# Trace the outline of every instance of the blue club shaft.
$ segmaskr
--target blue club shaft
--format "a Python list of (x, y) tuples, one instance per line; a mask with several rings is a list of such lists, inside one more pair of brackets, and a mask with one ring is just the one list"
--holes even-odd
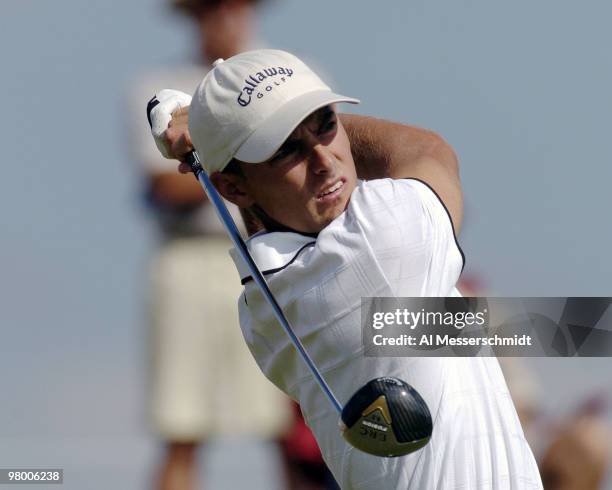
[(340, 415), (343, 408), (322, 376), (288, 321), (270, 289), (263, 275), (255, 263), (223, 200), (214, 187), (208, 176), (201, 166), (197, 153), (194, 151), (189, 155), (188, 162), (191, 166), (192, 170), (204, 189), (208, 197), (230, 237), (234, 245), (247, 265), (253, 278), (271, 307), (277, 319), (296, 348), (320, 387)]

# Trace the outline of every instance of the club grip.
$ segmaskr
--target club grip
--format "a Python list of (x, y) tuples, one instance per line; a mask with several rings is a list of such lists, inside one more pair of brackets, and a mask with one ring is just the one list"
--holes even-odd
[(185, 157), (185, 162), (189, 164), (194, 175), (198, 179), (199, 173), (203, 171), (197, 152), (195, 150), (191, 150)]

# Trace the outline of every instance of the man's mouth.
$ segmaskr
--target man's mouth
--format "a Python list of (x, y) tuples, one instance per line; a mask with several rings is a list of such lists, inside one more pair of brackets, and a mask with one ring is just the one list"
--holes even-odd
[(329, 200), (333, 199), (338, 196), (341, 192), (343, 188), (345, 183), (342, 178), (335, 183), (327, 188), (322, 192), (317, 195), (317, 200), (321, 202), (329, 201)]

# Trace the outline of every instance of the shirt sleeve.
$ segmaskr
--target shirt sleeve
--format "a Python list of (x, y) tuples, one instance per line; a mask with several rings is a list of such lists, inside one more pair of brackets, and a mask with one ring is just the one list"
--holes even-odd
[(464, 266), (464, 255), (456, 239), (450, 216), (445, 206), (431, 187), (417, 179), (381, 179), (360, 183), (352, 198), (350, 206), (375, 256), (399, 296), (449, 296), (456, 283)]
[(422, 204), (427, 213), (427, 219), (435, 237), (445, 246), (442, 248), (458, 251), (461, 257), (461, 265), (463, 270), (465, 263), (465, 255), (455, 234), (451, 216), (446, 206), (434, 189), (425, 182), (419, 179), (411, 178), (407, 178), (397, 181), (411, 186), (415, 189), (422, 201)]

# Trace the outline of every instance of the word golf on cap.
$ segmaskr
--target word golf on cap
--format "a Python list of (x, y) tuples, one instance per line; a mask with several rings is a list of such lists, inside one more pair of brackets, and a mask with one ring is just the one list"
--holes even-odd
[[(256, 97), (260, 99), (264, 97), (264, 91), (269, 92), (273, 90), (274, 86), (279, 86), (287, 81), (287, 77), (292, 77), (294, 72), (291, 68), (285, 67), (269, 67), (250, 75), (244, 81), (245, 85), (237, 98), (238, 103), (243, 107), (249, 105), (252, 99), (252, 95), (255, 93)], [(275, 78), (269, 81), (261, 88), (258, 86), (268, 78)]]

